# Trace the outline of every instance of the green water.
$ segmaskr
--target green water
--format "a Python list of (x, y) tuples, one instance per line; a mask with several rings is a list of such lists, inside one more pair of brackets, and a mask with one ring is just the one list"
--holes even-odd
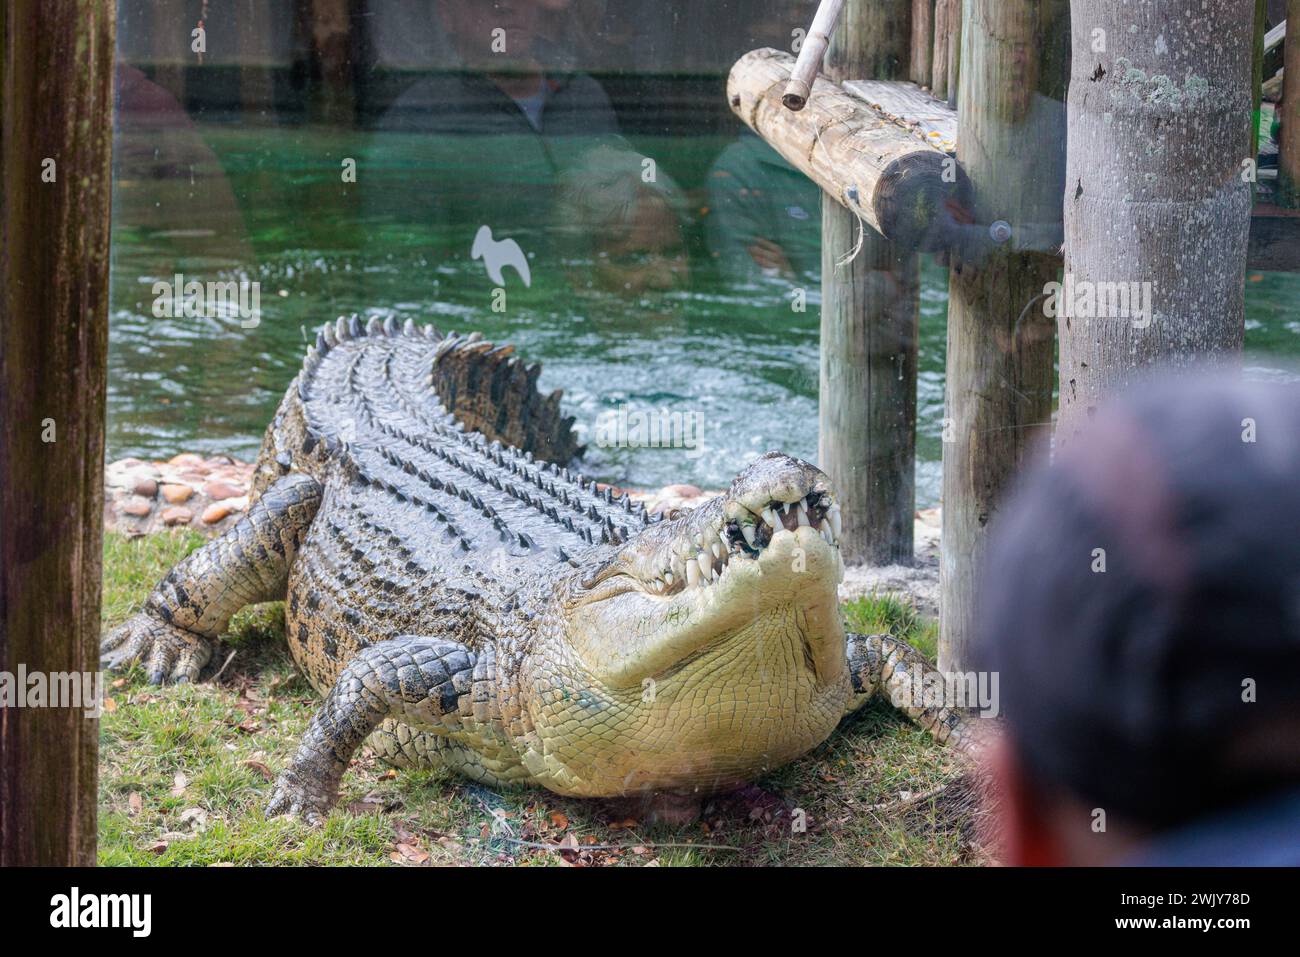
[[(428, 147), (396, 134), (366, 134), (314, 129), (205, 126), (170, 149), (144, 130), (120, 138), (116, 181), (108, 423), (108, 456), (168, 456), (185, 449), (250, 458), (316, 327), (341, 315), (410, 318), (513, 343), (525, 358), (543, 362), (542, 388), (564, 388), (566, 406), (591, 444), (586, 468), (600, 478), (647, 488), (682, 481), (719, 488), (756, 454), (775, 448), (816, 461), (819, 293), (814, 281), (728, 281), (714, 268), (699, 220), (706, 212), (706, 171), (728, 141), (713, 136), (636, 139), (634, 146), (682, 184), (688, 266), (675, 289), (639, 293), (602, 289), (591, 262), (567, 258), (560, 225), (539, 211), (554, 189), (544, 175), (504, 181), (480, 173), (480, 153), (456, 143), (439, 143), (439, 180), (430, 183)], [(918, 504), (938, 503), (947, 273), (927, 260), (923, 273), (919, 390)], [(1253, 374), (1291, 376), (1300, 363), (1300, 277), (1268, 273), (1247, 282), (1247, 362)], [(152, 285), (178, 272), (198, 280), (241, 278), (261, 282), (261, 316), (257, 328), (242, 328), (239, 317), (155, 318)], [(433, 196), (449, 192), (483, 221), (501, 223), (531, 256), (532, 287), (527, 289), (508, 271), (505, 311), (492, 309), (493, 286), (463, 237), (481, 223), (424, 211)], [(596, 448), (595, 423), (620, 405), (695, 414), (703, 427), (699, 448)], [(808, 310), (796, 313), (790, 304), (792, 285), (807, 288)], [(342, 182), (341, 162), (359, 158), (357, 183)]]

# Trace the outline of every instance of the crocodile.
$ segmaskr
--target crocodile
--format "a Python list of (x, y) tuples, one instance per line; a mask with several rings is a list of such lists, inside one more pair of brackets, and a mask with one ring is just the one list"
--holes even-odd
[(153, 683), (196, 681), (233, 614), (251, 603), (283, 601), (291, 657), (323, 700), (288, 767), (279, 773), (267, 811), (321, 822), (336, 801), (345, 769), (364, 742), (395, 767), (446, 767), (488, 786), (530, 785), (580, 797), (701, 796), (741, 787), (823, 743), (845, 716), (882, 691), (941, 742), (964, 745), (973, 723), (955, 709), (925, 703), (915, 684), (928, 670), (923, 657), (893, 636), (847, 633), (838, 600), (840, 508), (825, 474), (806, 462), (771, 451), (741, 470), (724, 494), (697, 508), (657, 516), (576, 471), (581, 448), (558, 391), (545, 396), (537, 388), (540, 366), (523, 364), (510, 347), (421, 325), (351, 318), (324, 325), (274, 415), (256, 464), (250, 508), (239, 523), (174, 566), (136, 614), (104, 637), (100, 654), (111, 670), (140, 663)]

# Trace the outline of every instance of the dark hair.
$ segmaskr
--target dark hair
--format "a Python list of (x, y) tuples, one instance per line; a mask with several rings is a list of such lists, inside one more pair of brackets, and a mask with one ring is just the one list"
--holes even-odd
[(1033, 780), (1057, 787), (1135, 823), (1153, 828), (1168, 827), (1300, 781), (1300, 389), (1291, 385), (1248, 385), (1184, 375), (1183, 382), (1148, 385), (1096, 417), (1079, 440), (1059, 451), (1054, 465), (1035, 471), (1002, 511), (988, 551), (975, 654), (979, 666), (999, 672), (1001, 704), (1015, 748)]

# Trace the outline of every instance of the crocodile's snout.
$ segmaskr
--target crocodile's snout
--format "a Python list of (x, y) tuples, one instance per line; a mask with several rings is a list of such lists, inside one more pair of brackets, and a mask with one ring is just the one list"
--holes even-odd
[(841, 530), (840, 510), (824, 473), (808, 463), (772, 451), (737, 475), (726, 495), (664, 527), (661, 535), (652, 537), (641, 561), (635, 562), (647, 592), (668, 596), (692, 588), (708, 588), (723, 578), (734, 560), (755, 559), (761, 556), (779, 531), (808, 527), (819, 533), (829, 546), (836, 547)]

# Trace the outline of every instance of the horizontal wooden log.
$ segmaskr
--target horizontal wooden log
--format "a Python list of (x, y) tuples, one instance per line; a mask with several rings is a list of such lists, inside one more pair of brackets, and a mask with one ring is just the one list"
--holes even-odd
[(934, 229), (945, 201), (955, 193), (956, 182), (945, 182), (945, 170), (953, 170), (947, 155), (823, 76), (816, 79), (806, 109), (795, 114), (781, 103), (795, 60), (789, 54), (773, 49), (760, 49), (744, 55), (734, 66), (728, 79), (728, 98), (734, 112), (781, 155), (843, 205), (858, 214), (872, 228), (904, 249), (933, 248), (936, 242)]
[(957, 111), (944, 100), (938, 99), (915, 83), (894, 81), (868, 80), (849, 80), (842, 84), (845, 91), (859, 98), (877, 112), (910, 129), (928, 143), (955, 156), (958, 127)]

